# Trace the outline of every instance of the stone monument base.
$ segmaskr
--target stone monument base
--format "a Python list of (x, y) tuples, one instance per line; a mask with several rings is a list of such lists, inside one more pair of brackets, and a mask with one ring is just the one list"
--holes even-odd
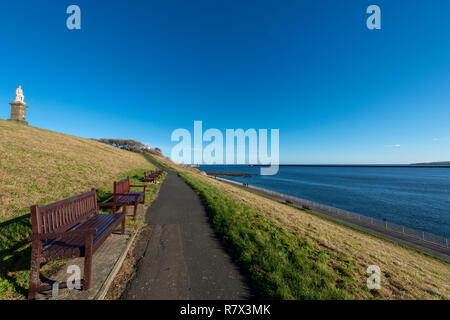
[(28, 122), (24, 120), (8, 119), (6, 120), (18, 123), (25, 125), (28, 125)]
[(8, 120), (12, 121), (26, 125), (28, 125), (28, 123), (25, 119), (26, 114), (26, 110), (29, 106), (25, 103), (20, 101), (14, 101), (10, 103), (11, 107), (11, 116)]

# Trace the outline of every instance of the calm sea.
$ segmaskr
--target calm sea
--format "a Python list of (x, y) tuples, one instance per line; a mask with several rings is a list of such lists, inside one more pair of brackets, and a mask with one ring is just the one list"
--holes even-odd
[(259, 176), (260, 167), (215, 165), (203, 165), (199, 169), (208, 172), (222, 172), (249, 173), (255, 175), (251, 177), (223, 177), (228, 179), (245, 183), (332, 206), (380, 219), (385, 219), (395, 223), (449, 237), (450, 233), (450, 168), (384, 167), (370, 167), (366, 166), (352, 167), (315, 167), (281, 166), (278, 174), (274, 176)]

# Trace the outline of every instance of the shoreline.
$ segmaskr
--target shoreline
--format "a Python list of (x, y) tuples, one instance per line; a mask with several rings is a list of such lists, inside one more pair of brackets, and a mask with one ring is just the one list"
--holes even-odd
[[(436, 164), (428, 164), (430, 165), (424, 164), (401, 164), (397, 165), (393, 164), (371, 164), (367, 165), (361, 164), (279, 164), (278, 167), (331, 167), (336, 168), (334, 167), (361, 168), (450, 168), (449, 164), (442, 165)], [(222, 165), (203, 165), (205, 164), (194, 167), (199, 168), (209, 166), (224, 166)], [(248, 167), (248, 165), (235, 164), (227, 165), (233, 167), (233, 166), (237, 167), (241, 166)], [(251, 165), (251, 167), (267, 167), (267, 165), (254, 164), (256, 165)]]
[(423, 252), (440, 258), (450, 262), (450, 239), (441, 236), (406, 227), (391, 223), (387, 221), (381, 221), (376, 219), (336, 208), (311, 201), (291, 196), (266, 189), (257, 187), (247, 184), (245, 185), (239, 182), (219, 177), (211, 176), (208, 172), (208, 177), (221, 181), (272, 199), (295, 207), (299, 209), (309, 211), (322, 217), (371, 234), (391, 241), (397, 242)]
[(310, 200), (382, 220), (386, 219), (391, 222), (430, 233), (449, 238), (449, 205), (448, 191), (450, 187), (450, 170), (446, 168), (436, 170), (424, 168), (407, 169), (385, 168), (377, 167), (360, 169), (356, 167), (280, 167), (277, 175), (265, 176), (260, 175), (260, 168), (254, 168), (218, 166), (199, 168), (214, 176), (219, 172), (245, 173), (254, 174), (251, 178), (227, 176), (222, 177), (242, 183), (247, 183), (281, 193)]
[(253, 175), (254, 174), (244, 173), (232, 173), (220, 172), (216, 173), (210, 172), (212, 173), (207, 173), (207, 175), (214, 176), (223, 176), (240, 177), (252, 177)]

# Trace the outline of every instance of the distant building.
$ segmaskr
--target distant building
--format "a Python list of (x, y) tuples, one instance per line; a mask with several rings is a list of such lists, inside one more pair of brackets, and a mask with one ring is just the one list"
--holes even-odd
[(9, 120), (28, 125), (28, 122), (25, 120), (26, 116), (26, 110), (28, 106), (24, 101), (24, 97), (22, 89), (20, 85), (16, 90), (16, 98), (13, 102), (9, 103), (11, 106), (11, 116)]

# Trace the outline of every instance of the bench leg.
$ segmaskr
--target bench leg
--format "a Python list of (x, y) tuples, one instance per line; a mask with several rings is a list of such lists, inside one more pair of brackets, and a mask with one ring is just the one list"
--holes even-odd
[(138, 201), (137, 198), (134, 205), (134, 213), (133, 217), (136, 217), (137, 213)]
[(28, 295), (28, 299), (35, 299), (36, 294), (38, 291), (40, 280), (39, 282), (40, 268), (40, 255), (42, 247), (42, 243), (39, 239), (39, 241), (34, 241), (32, 245), (31, 265), (30, 276), (29, 288)]
[(92, 265), (93, 251), (93, 235), (89, 235), (86, 239), (85, 248), (85, 256), (84, 275), (83, 290), (87, 290), (90, 288), (91, 276)]
[(125, 232), (126, 218), (124, 213), (123, 217), (121, 229), (121, 234), (124, 234)]

